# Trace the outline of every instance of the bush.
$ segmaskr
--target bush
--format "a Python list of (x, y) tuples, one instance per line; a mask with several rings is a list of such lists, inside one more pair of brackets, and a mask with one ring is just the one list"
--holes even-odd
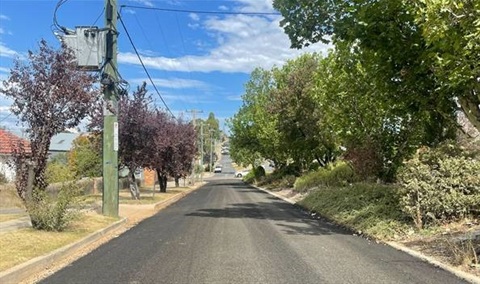
[(318, 187), (339, 186), (343, 186), (356, 181), (357, 179), (355, 174), (352, 168), (348, 164), (341, 162), (334, 165), (332, 169), (325, 168), (321, 168), (317, 171), (311, 172), (297, 179), (294, 185), (294, 189), (300, 192), (304, 192), (311, 188)]
[(8, 183), (8, 179), (7, 179), (5, 174), (2, 172), (0, 172), (0, 184), (4, 184)]
[(74, 179), (74, 174), (72, 173), (67, 165), (60, 162), (54, 161), (47, 163), (46, 175), (46, 179), (49, 184), (52, 183), (57, 183), (70, 181)]
[(258, 180), (259, 180), (265, 177), (266, 175), (265, 169), (261, 166), (259, 166), (254, 169), (255, 178)]
[(78, 193), (79, 189), (77, 185), (73, 182), (62, 183), (64, 184), (56, 196), (51, 196), (44, 191), (38, 190), (34, 191), (33, 201), (27, 202), (27, 209), (32, 222), (32, 227), (39, 230), (54, 231), (63, 231), (74, 218), (75, 218), (77, 211), (71, 208)]
[(462, 218), (470, 214), (479, 214), (480, 210), (480, 161), (479, 161), (454, 149), (456, 145), (444, 145), (436, 149), (423, 148), (419, 149), (413, 158), (405, 163), (398, 176), (402, 189), (401, 203), (403, 211), (413, 218), (417, 228), (421, 228), (427, 223), (437, 220), (452, 220)]
[(408, 218), (402, 211), (399, 204), (398, 188), (394, 186), (372, 183), (357, 183), (355, 184), (342, 187), (327, 187), (311, 191), (299, 204), (306, 208), (338, 223), (371, 236), (382, 239), (391, 239), (398, 235), (405, 235), (409, 227)]
[(380, 151), (381, 147), (378, 142), (377, 142), (372, 139), (367, 139), (361, 143), (357, 143), (353, 145), (349, 145), (346, 152), (343, 157), (350, 162), (357, 176), (363, 180), (368, 180), (374, 177), (380, 177), (383, 170), (383, 164), (382, 166), (383, 156)]

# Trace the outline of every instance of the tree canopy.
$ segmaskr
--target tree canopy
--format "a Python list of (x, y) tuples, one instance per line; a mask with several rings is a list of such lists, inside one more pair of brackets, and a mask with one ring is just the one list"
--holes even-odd
[[(65, 46), (57, 50), (49, 46), (45, 40), (40, 40), (38, 52), (29, 51), (27, 62), (16, 60), (8, 78), (3, 83), (3, 87), (0, 92), (12, 100), (11, 112), (18, 117), (20, 123), (25, 129), (31, 144), (31, 152), (27, 160), (33, 161), (34, 175), (33, 189), (41, 191), (45, 190), (48, 184), (45, 178), (45, 172), (51, 138), (55, 135), (69, 128), (76, 127), (85, 118), (91, 114), (92, 105), (96, 104), (100, 97), (98, 92), (94, 87), (95, 78), (87, 73), (77, 70), (73, 52)], [(27, 182), (27, 169), (25, 165), (27, 156), (17, 162), (17, 191), (24, 200)]]

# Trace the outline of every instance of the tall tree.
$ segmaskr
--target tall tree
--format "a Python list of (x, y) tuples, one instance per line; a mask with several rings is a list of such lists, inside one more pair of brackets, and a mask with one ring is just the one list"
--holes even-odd
[(148, 107), (151, 102), (151, 98), (147, 93), (145, 81), (134, 93), (132, 97), (124, 96), (119, 99), (119, 114), (118, 118), (119, 124), (119, 153), (120, 163), (129, 169), (130, 191), (131, 189), (132, 198), (136, 199), (140, 199), (140, 192), (136, 183), (135, 172), (140, 168), (146, 165), (151, 158), (151, 153), (149, 147), (153, 140), (155, 133), (151, 123), (154, 112)]
[(325, 166), (335, 158), (335, 153), (337, 146), (335, 143), (335, 139), (328, 125), (324, 123), (324, 113), (319, 100), (315, 98), (314, 92), (315, 82), (314, 78), (317, 72), (318, 64), (320, 57), (315, 54), (306, 54), (298, 58), (287, 62), (282, 68), (275, 71), (276, 88), (272, 91), (273, 103), (271, 109), (272, 112), (278, 114), (277, 129), (279, 130), (282, 140), (286, 142), (291, 156), (297, 163), (305, 168), (315, 159), (321, 166)]
[(173, 130), (173, 134), (171, 138), (173, 152), (171, 157), (171, 161), (169, 161), (169, 173), (174, 179), (177, 188), (179, 185), (179, 179), (184, 178), (191, 172), (192, 168), (192, 162), (194, 158), (197, 153), (196, 143), (195, 142), (197, 138), (196, 133), (191, 123), (184, 122), (182, 119), (177, 119), (174, 126)]
[[(438, 3), (437, 7), (447, 7), (446, 3), (457, 3), (453, 1), (438, 1), (434, 0), (416, 1), (390, 0), (371, 1), (367, 0), (356, 1), (286, 0), (274, 0), (274, 5), (284, 16), (281, 25), (289, 36), (293, 47), (298, 48), (320, 41), (332, 41), (336, 46), (349, 45), (349, 50), (362, 56), (362, 64), (371, 72), (376, 83), (376, 88), (384, 89), (389, 95), (392, 104), (403, 103), (409, 111), (429, 110), (429, 127), (433, 135), (436, 131), (443, 136), (444, 123), (449, 125), (454, 117), (455, 97), (460, 95), (460, 102), (468, 97), (470, 103), (463, 108), (471, 111), (467, 114), (475, 123), (478, 106), (477, 100), (478, 94), (470, 87), (467, 95), (440, 91), (444, 85), (435, 72), (435, 58), (438, 58), (438, 53), (427, 45), (435, 38), (425, 38), (419, 25), (425, 17), (416, 17), (414, 6), (425, 6), (425, 3)], [(458, 69), (469, 69), (472, 63), (478, 67), (478, 60), (472, 59), (469, 63), (456, 61)], [(478, 3), (474, 5), (472, 0), (464, 4), (458, 4), (457, 7), (470, 7), (470, 12), (478, 11)], [(432, 25), (425, 23), (424, 28), (441, 37), (443, 33), (438, 33), (433, 20)], [(461, 47), (458, 34), (454, 32), (452, 36), (458, 40), (444, 45)], [(479, 30), (470, 24), (471, 29), (462, 35), (473, 35)], [(477, 18), (474, 12), (465, 22), (473, 23)], [(469, 78), (470, 84), (478, 79), (478, 75)], [(432, 135), (431, 140), (440, 140), (443, 138)], [(472, 46), (478, 46), (471, 40), (465, 40)], [(466, 52), (475, 54), (473, 47)]]
[(165, 112), (160, 110), (156, 110), (151, 123), (154, 135), (153, 139), (149, 145), (150, 160), (149, 161), (148, 167), (154, 170), (157, 174), (158, 181), (160, 186), (160, 192), (166, 192), (167, 182), (168, 175), (170, 171), (169, 164), (172, 160), (174, 150), (172, 141), (175, 134), (173, 119)]
[(446, 93), (458, 96), (458, 101), (469, 120), (480, 131), (480, 10), (480, 2), (475, 0), (458, 1), (450, 0), (423, 0), (421, 1), (411, 1), (413, 13), (427, 44), (428, 54), (434, 62), (434, 71), (442, 83), (441, 90)]
[[(33, 163), (34, 171), (33, 189), (42, 191), (46, 189), (47, 185), (45, 178), (45, 172), (51, 138), (66, 129), (78, 126), (80, 122), (90, 114), (91, 108), (99, 99), (99, 93), (94, 87), (95, 78), (91, 75), (77, 70), (73, 52), (65, 46), (57, 50), (49, 46), (45, 40), (40, 40), (38, 52), (28, 51), (28, 62), (16, 60), (10, 72), (9, 78), (3, 82), (3, 88), (0, 92), (14, 101), (10, 109), (19, 119), (20, 123), (26, 130), (27, 135), (31, 143), (31, 159)], [(26, 167), (22, 167), (16, 178), (27, 180), (27, 172)], [(26, 186), (19, 186), (17, 190), (21, 198), (25, 200)]]
[(232, 134), (230, 138), (231, 154), (232, 158), (238, 163), (249, 165), (254, 164), (256, 160), (264, 158), (272, 160), (277, 165), (285, 164), (288, 158), (286, 149), (280, 137), (280, 133), (277, 128), (278, 114), (272, 111), (273, 98), (270, 94), (275, 87), (275, 82), (272, 71), (257, 68), (251, 73), (249, 81), (245, 85), (245, 92), (242, 96), (243, 103), (239, 111), (228, 121), (230, 130)]

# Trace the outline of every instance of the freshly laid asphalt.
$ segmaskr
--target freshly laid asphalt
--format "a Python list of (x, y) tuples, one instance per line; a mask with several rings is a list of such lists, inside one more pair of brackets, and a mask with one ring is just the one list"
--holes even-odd
[(227, 166), (221, 174), (216, 174), (207, 185), (193, 192), (179, 201), (87, 255), (39, 283), (276, 283), (467, 283), (447, 272), (390, 247), (366, 240), (325, 221), (314, 219), (297, 207), (244, 184), (239, 180), (233, 178), (233, 170)]

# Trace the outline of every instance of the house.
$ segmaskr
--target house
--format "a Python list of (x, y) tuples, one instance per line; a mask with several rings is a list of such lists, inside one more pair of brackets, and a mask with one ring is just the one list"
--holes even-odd
[(83, 134), (81, 133), (73, 133), (63, 132), (65, 133), (60, 133), (52, 137), (49, 149), (50, 158), (61, 153), (67, 153), (72, 149), (73, 145), (73, 141), (77, 138)]
[(22, 146), (26, 149), (27, 152), (30, 152), (30, 143), (25, 139), (19, 137), (4, 129), (0, 129), (0, 172), (5, 176), (7, 180), (11, 182), (15, 179), (15, 170), (9, 165), (9, 161), (10, 161), (14, 152), (17, 147)]

